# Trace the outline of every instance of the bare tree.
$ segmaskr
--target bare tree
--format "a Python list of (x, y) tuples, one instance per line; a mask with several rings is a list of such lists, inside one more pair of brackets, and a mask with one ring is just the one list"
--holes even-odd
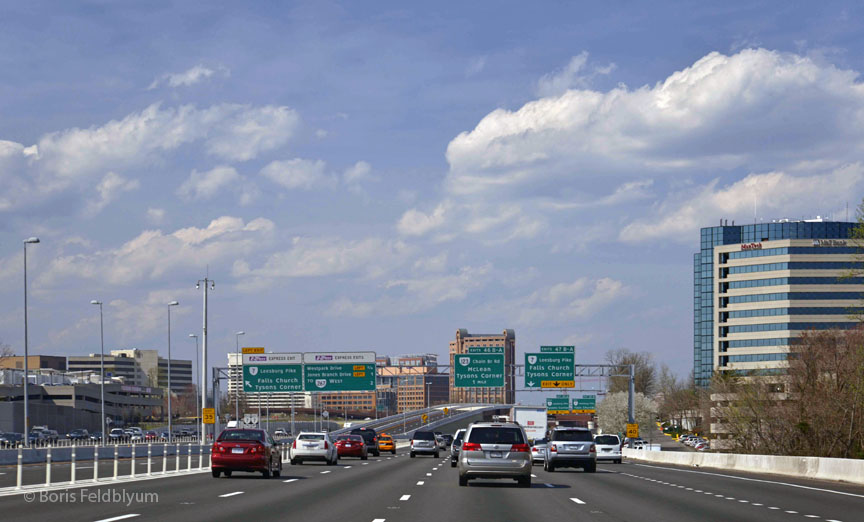
[[(606, 353), (606, 360), (609, 364), (620, 366), (624, 372), (627, 366), (633, 363), (635, 374), (635, 391), (651, 397), (656, 392), (657, 381), (657, 370), (652, 355), (646, 352), (632, 352), (625, 348), (615, 349)], [(629, 391), (629, 377), (610, 377), (609, 392)]]
[(864, 326), (851, 330), (806, 331), (793, 346), (786, 375), (772, 377), (716, 376), (711, 385), (712, 416), (730, 436), (734, 451), (749, 453), (854, 458), (864, 457)]

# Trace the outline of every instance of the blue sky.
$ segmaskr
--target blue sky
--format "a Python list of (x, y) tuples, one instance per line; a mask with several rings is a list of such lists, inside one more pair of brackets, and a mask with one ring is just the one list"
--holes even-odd
[(32, 353), (73, 355), (98, 351), (98, 314), (90, 299), (104, 300), (107, 348), (165, 348), (167, 301), (182, 302), (172, 313), (175, 351), (191, 359), (191, 332), (200, 333), (202, 295), (193, 286), (208, 270), (218, 285), (210, 300), (211, 359), (222, 365), (239, 329), (247, 332), (242, 342), (276, 351), (371, 350), (384, 354), (431, 352), (444, 356), (457, 327), (485, 333), (515, 328), (519, 354), (543, 344), (575, 344), (579, 363), (601, 362), (606, 350), (622, 347), (651, 352), (683, 377), (692, 367), (692, 253), (698, 248), (698, 229), (724, 218), (748, 223), (755, 219), (825, 216), (840, 219), (860, 200), (864, 183), (864, 94), (860, 10), (856, 2), (725, 2), (694, 7), (692, 2), (544, 3), (436, 3), (416, 7), (398, 3), (221, 3), (4, 2), (0, 28), (0, 287), (0, 340), (22, 352), (21, 239), (37, 234), (43, 242), (30, 249)]

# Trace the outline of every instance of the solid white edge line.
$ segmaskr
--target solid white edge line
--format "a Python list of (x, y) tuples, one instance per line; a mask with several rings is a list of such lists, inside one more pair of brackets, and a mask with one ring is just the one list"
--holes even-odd
[(405, 501), (409, 500), (411, 496), (410, 494), (405, 494), (407, 495), (402, 495), (399, 500), (401, 501)]
[(219, 498), (224, 498), (233, 496), (245, 493), (242, 491), (237, 491), (235, 492), (229, 493), (221, 495), (219, 495)]
[(126, 514), (128, 515), (124, 515), (116, 517), (105, 519), (103, 519), (96, 522), (111, 522), (140, 516), (140, 514)]
[(585, 504), (585, 502), (579, 499), (574, 497), (575, 498), (570, 498), (570, 500), (578, 504)]
[(701, 471), (687, 470), (642, 464), (634, 464), (634, 465), (651, 468), (682, 472), (716, 476), (727, 478), (749, 481), (772, 484), (809, 490), (817, 491), (861, 498), (864, 498), (864, 495), (845, 492), (821, 488), (812, 487), (789, 483), (760, 479), (742, 477)]

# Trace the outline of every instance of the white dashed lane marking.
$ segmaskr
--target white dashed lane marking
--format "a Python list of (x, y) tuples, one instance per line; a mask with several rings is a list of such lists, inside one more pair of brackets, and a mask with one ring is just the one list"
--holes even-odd
[(126, 519), (140, 516), (140, 514), (126, 514), (128, 515), (124, 515), (111, 518), (107, 519), (103, 519), (96, 522), (112, 522)]
[(585, 504), (585, 502), (579, 499), (574, 497), (575, 498), (570, 498), (570, 500), (578, 504)]
[(320, 472), (322, 474), (327, 474), (331, 472), (332, 471), (329, 470)]
[(229, 493), (221, 495), (219, 495), (220, 498), (224, 498), (239, 495), (245, 493), (241, 491), (237, 491), (235, 492)]
[(428, 477), (431, 477), (432, 475), (432, 473), (426, 473), (427, 478)]
[(285, 483), (288, 483), (293, 482), (299, 480), (295, 478), (296, 479), (290, 479), (282, 481)]
[(410, 499), (411, 495), (405, 494), (407, 495), (402, 495), (399, 500), (402, 501), (406, 501)]
[(418, 480), (417, 485), (420, 486), (424, 485), (425, 482), (423, 481), (419, 481)]

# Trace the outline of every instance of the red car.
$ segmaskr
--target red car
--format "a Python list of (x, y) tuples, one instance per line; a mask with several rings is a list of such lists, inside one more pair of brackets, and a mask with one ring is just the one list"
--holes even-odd
[(278, 444), (262, 429), (227, 429), (222, 431), (212, 447), (212, 476), (217, 479), (223, 472), (226, 477), (230, 477), (233, 471), (261, 472), (264, 478), (281, 476), (282, 466), (281, 455)]
[(369, 459), (365, 442), (362, 436), (358, 435), (339, 435), (335, 442), (338, 457), (358, 457), (364, 460)]
[(145, 441), (155, 441), (159, 439), (158, 434), (154, 431), (147, 431), (145, 434)]

